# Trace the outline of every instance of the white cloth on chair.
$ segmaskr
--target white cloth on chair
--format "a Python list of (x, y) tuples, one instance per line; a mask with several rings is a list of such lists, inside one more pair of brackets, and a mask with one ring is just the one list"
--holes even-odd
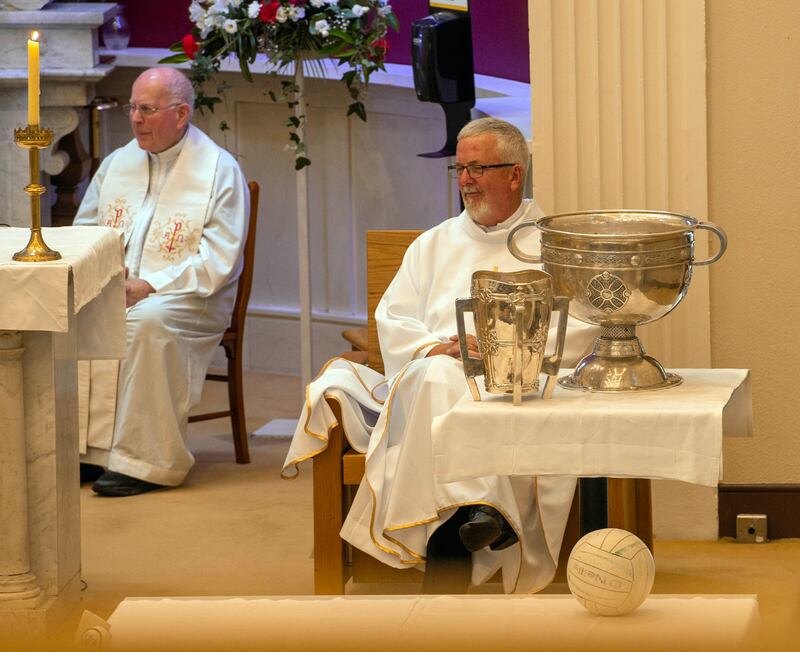
[[(407, 250), (401, 267), (376, 310), (381, 350), (387, 373), (388, 388), (379, 374), (348, 362), (335, 359), (309, 387), (308, 400), (283, 470), (325, 449), (333, 417), (323, 398), (331, 392), (347, 396), (343, 426), (357, 450), (369, 432), (365, 475), (341, 532), (346, 541), (389, 565), (400, 568), (424, 564), (427, 541), (433, 532), (462, 504), (490, 504), (500, 510), (520, 537), (521, 543), (498, 553), (485, 549), (473, 555), (473, 581), (480, 584), (502, 566), (505, 591), (529, 592), (541, 589), (552, 580), (575, 485), (575, 478), (491, 477), (444, 484), (435, 482), (432, 463), (431, 430), (433, 419), (447, 412), (468, 391), (460, 362), (447, 356), (424, 357), (431, 348), (456, 333), (455, 299), (469, 296), (471, 275), (478, 270), (514, 271), (531, 267), (512, 257), (506, 245), (508, 229), (523, 219), (542, 216), (541, 210), (528, 200), (498, 228), (484, 231), (464, 213), (422, 234)], [(565, 354), (565, 365), (579, 358), (592, 343), (597, 330), (570, 319)], [(380, 413), (374, 427), (358, 423), (359, 405)], [(539, 246), (537, 230), (529, 228), (521, 244), (526, 251), (535, 253)], [(356, 422), (353, 436), (350, 422)]]

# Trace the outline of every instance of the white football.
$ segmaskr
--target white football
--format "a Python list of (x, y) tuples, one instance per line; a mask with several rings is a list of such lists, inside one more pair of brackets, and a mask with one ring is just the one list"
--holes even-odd
[(614, 528), (607, 528), (591, 532), (578, 541), (570, 554), (567, 566), (567, 580), (570, 591), (586, 609), (595, 614), (606, 616), (623, 615), (632, 611), (642, 604), (651, 591), (655, 575), (655, 565), (651, 552), (639, 538), (627, 531)]

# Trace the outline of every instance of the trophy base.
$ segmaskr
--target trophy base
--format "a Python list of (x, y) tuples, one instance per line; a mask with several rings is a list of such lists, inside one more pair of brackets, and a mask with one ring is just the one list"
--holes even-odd
[(658, 390), (676, 386), (682, 382), (682, 378), (676, 374), (666, 372), (661, 364), (653, 357), (645, 354), (638, 338), (634, 336), (619, 339), (601, 336), (596, 340), (593, 352), (581, 360), (574, 373), (559, 379), (559, 385), (565, 388), (595, 392), (616, 392)]

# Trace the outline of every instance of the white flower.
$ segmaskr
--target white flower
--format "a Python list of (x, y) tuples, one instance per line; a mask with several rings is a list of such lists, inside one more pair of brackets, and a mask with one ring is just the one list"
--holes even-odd
[(391, 5), (384, 5), (378, 9), (378, 13), (381, 17), (385, 17), (390, 13), (392, 12), (392, 8)]
[(236, 32), (238, 28), (236, 21), (231, 19), (226, 19), (223, 23), (222, 27), (223, 27), (224, 31), (228, 33), (228, 34), (232, 34)]
[(310, 3), (313, 8), (320, 8), (324, 6), (325, 4), (325, 0), (310, 0)]
[(323, 37), (328, 37), (329, 35), (330, 25), (327, 20), (322, 19), (315, 22), (315, 27), (316, 31)]
[(289, 11), (287, 7), (281, 6), (276, 13), (276, 18), (277, 22), (284, 23), (288, 20), (289, 16)]
[(362, 16), (368, 12), (369, 8), (365, 6), (361, 5), (354, 5), (351, 10), (354, 16), (358, 18)]
[(242, 1), (243, 0), (229, 0), (229, 5), (233, 8), (237, 8), (241, 5)]
[(253, 19), (257, 18), (259, 15), (261, 4), (258, 0), (250, 3), (247, 7), (247, 12), (248, 18)]
[(227, 0), (215, 0), (211, 7), (209, 9), (209, 13), (216, 14), (225, 14), (228, 8), (228, 4)]
[(331, 6), (337, 6), (338, 4), (338, 0), (325, 0), (326, 4), (327, 4)]
[(204, 17), (205, 13), (204, 9), (199, 3), (195, 1), (190, 4), (189, 9), (189, 14), (191, 21), (196, 24)]
[(305, 17), (305, 8), (301, 7), (293, 6), (289, 8), (290, 17), (292, 21), (297, 22)]

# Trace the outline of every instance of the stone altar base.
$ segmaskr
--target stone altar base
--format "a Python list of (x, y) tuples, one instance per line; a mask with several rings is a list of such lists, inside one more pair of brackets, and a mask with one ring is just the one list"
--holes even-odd
[(265, 650), (345, 650), (349, 652), (381, 650), (516, 651), (632, 650), (702, 652), (743, 650), (757, 643), (760, 619), (756, 595), (652, 595), (635, 611), (623, 617), (601, 617), (587, 612), (572, 595), (466, 596), (393, 596), (205, 598), (126, 598), (106, 623), (86, 612), (76, 637), (78, 651), (179, 652)]
[[(22, 634), (41, 636), (51, 633), (78, 607), (80, 598), (80, 547), (79, 462), (77, 432), (77, 404), (70, 395), (77, 387), (77, 342), (75, 329), (67, 333), (29, 332), (19, 335), (23, 346), (20, 360), (23, 380), (21, 388), (9, 385), (9, 368), (0, 369), (0, 411), (12, 412), (19, 388), (24, 396), (24, 443), (25, 467), (12, 473), (10, 489), (23, 489), (24, 504), (0, 501), (0, 509), (5, 517), (3, 537), (26, 545), (28, 569), (18, 575), (30, 575), (29, 588), (24, 592), (10, 590), (0, 593), (0, 637), (15, 637)], [(27, 522), (27, 533), (11, 524)], [(4, 576), (6, 585), (13, 576), (12, 572)], [(0, 437), (5, 448), (7, 432)], [(27, 519), (21, 512), (27, 510)]]

